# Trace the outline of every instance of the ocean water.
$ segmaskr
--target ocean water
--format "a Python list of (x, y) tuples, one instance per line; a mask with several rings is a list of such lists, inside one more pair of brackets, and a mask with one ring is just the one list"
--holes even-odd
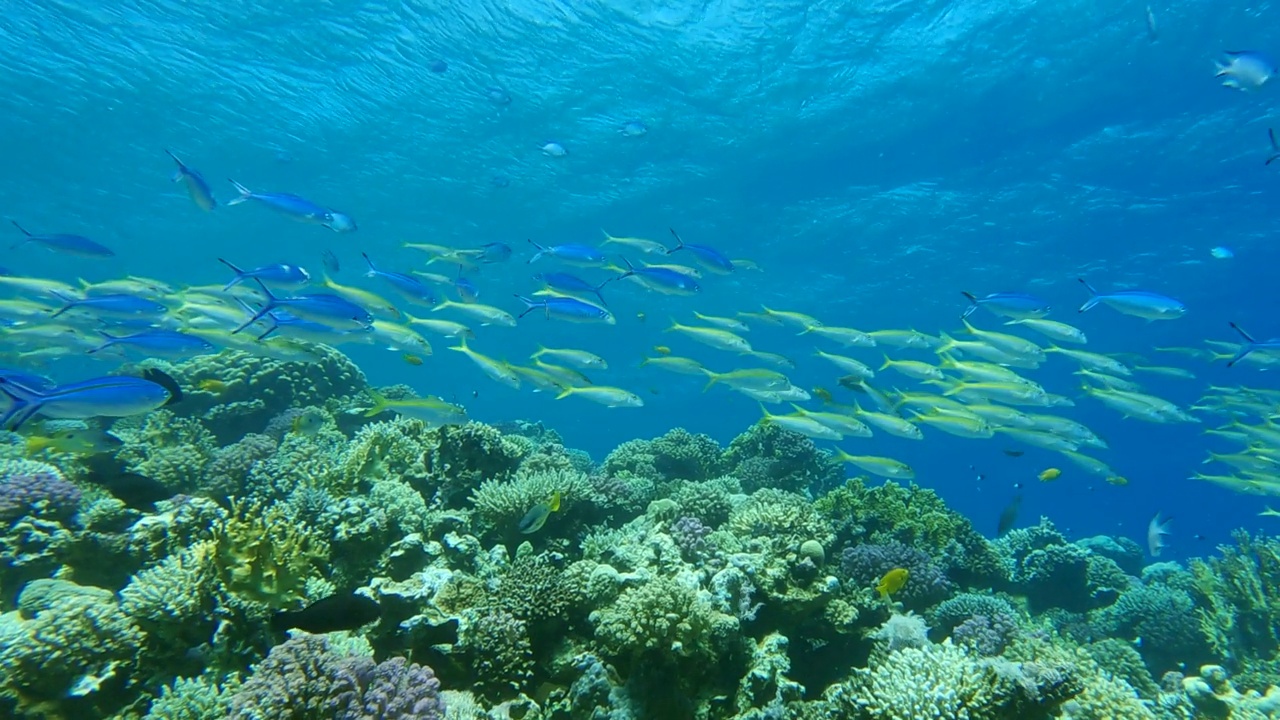
[[(602, 232), (668, 241), (668, 228), (763, 268), (704, 277), (698, 297), (666, 297), (620, 282), (605, 289), (616, 326), (568, 325), (529, 315), (515, 328), (478, 328), (474, 349), (519, 363), (540, 345), (588, 349), (607, 358), (612, 368), (592, 380), (636, 391), (645, 408), (615, 409), (496, 385), (440, 339), (423, 366), (409, 366), (398, 353), (359, 346), (349, 351), (375, 384), (399, 383), (458, 402), (481, 421), (538, 419), (599, 459), (620, 442), (682, 426), (726, 443), (761, 415), (753, 400), (638, 364), (658, 344), (724, 372), (747, 364), (664, 331), (670, 320), (775, 308), (805, 312), (832, 326), (957, 331), (963, 292), (1030, 291), (1053, 303), (1051, 318), (1080, 325), (1092, 351), (1141, 354), (1154, 364), (1185, 366), (1197, 380), (1143, 378), (1145, 390), (1188, 406), (1212, 383), (1277, 388), (1276, 374), (1158, 354), (1152, 348), (1235, 340), (1231, 320), (1262, 337), (1277, 335), (1275, 168), (1264, 167), (1276, 87), (1245, 93), (1220, 87), (1212, 64), (1225, 50), (1277, 47), (1272, 3), (1152, 5), (1159, 35), (1150, 39), (1143, 2), (695, 3), (96, 3), (12, 0), (1, 25), (0, 208), (32, 230), (86, 234), (118, 251), (110, 260), (67, 259), (27, 246), (4, 250), (0, 264), (21, 275), (98, 281), (136, 273), (186, 285), (225, 281), (221, 257), (246, 267), (288, 261), (318, 272), (324, 249), (341, 257), (343, 283), (360, 284), (363, 251), (387, 268), (440, 270), (405, 241), (467, 247), (503, 241), (517, 250), (510, 261), (472, 275), (485, 301), (513, 311), (551, 261), (529, 265), (528, 238), (544, 244), (598, 242)], [(1107, 532), (1139, 539), (1156, 511), (1174, 516), (1171, 555), (1202, 554), (1238, 526), (1268, 530), (1264, 499), (1189, 480), (1211, 446), (1199, 425), (1160, 425), (1128, 420), (1084, 397), (1066, 413), (1104, 435), (1112, 449), (1099, 455), (1131, 482), (1119, 488), (1070, 468), (1043, 450), (1010, 459), (1006, 440), (963, 440), (927, 430), (924, 443), (878, 437), (839, 443), (847, 452), (897, 457), (989, 534), (1010, 497), (1023, 493), (1023, 524), (1045, 513), (1073, 536)], [(360, 230), (340, 235), (245, 205), (201, 213), (173, 183), (167, 147), (205, 174), (222, 202), (234, 197), (227, 177), (256, 190), (293, 192), (354, 216)], [(1150, 323), (1101, 308), (1079, 316), (1080, 276), (1103, 288), (1142, 288), (1173, 295), (1191, 308), (1179, 321)], [(749, 333), (754, 347), (796, 358), (795, 385), (834, 387), (834, 374), (812, 351), (844, 352), (834, 344), (762, 326)], [(1073, 364), (1055, 357), (1033, 376), (1058, 393), (1079, 396)], [(62, 379), (110, 369), (109, 364), (69, 358), (50, 368)], [(1038, 483), (1035, 473), (1054, 465), (1069, 470), (1054, 483)], [(619, 132), (633, 118), (649, 128), (640, 138)], [(551, 139), (569, 150), (559, 159), (539, 151)], [(1219, 244), (1234, 250), (1233, 260), (1210, 257)], [(846, 352), (872, 364), (879, 351)], [(992, 316), (979, 312), (974, 321), (996, 330)]]

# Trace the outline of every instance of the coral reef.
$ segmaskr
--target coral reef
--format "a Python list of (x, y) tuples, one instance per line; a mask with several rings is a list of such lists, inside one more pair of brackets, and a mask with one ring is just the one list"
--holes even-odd
[(27, 515), (35, 517), (56, 520), (66, 520), (76, 513), (81, 499), (81, 492), (77, 487), (65, 480), (58, 468), (41, 462), (18, 459), (0, 459), (0, 522), (9, 522)]

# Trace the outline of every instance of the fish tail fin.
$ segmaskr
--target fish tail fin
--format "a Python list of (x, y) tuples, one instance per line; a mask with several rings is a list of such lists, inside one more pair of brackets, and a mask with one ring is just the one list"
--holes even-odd
[(527, 264), (532, 264), (542, 257), (547, 251), (545, 247), (538, 244), (531, 239), (527, 239), (527, 242), (535, 247), (538, 251), (527, 262)]
[(686, 248), (681, 237), (673, 228), (668, 228), (676, 240), (677, 246), (674, 248), (667, 250), (666, 254), (669, 255), (677, 251)]
[(97, 330), (98, 334), (102, 336), (105, 340), (103, 343), (86, 351), (86, 354), (94, 354), (115, 344), (120, 338), (111, 334), (103, 330)]
[(721, 379), (722, 375), (704, 367), (700, 367), (699, 369), (708, 376), (709, 380), (703, 389), (704, 394), (706, 392)]
[(561, 391), (556, 397), (557, 400), (563, 399), (575, 393), (576, 388), (571, 386), (566, 386), (562, 388), (561, 387)]
[(363, 416), (367, 418), (376, 416), (384, 411), (387, 407), (387, 399), (382, 395), (373, 389), (368, 389), (367, 393), (373, 401), (373, 405), (364, 411)]
[(615, 277), (604, 281), (594, 288), (594, 293), (600, 301), (602, 306), (608, 307), (606, 302), (602, 294), (602, 288), (613, 280), (620, 279)]
[(174, 182), (181, 182), (187, 170), (187, 168), (183, 162), (169, 149), (165, 148), (164, 151), (177, 165), (177, 169), (171, 179)]
[[(231, 332), (231, 334), (237, 334), (252, 325), (277, 308), (279, 304), (278, 298), (272, 294), (268, 288), (259, 279), (254, 278), (267, 299), (262, 308), (253, 313), (251, 317)], [(267, 335), (276, 328), (273, 326), (272, 330), (268, 331)], [(259, 338), (260, 341), (265, 334)]]
[(246, 187), (233, 179), (228, 178), (228, 180), (239, 194), (237, 197), (227, 201), (226, 205), (231, 206), (243, 203), (251, 199), (253, 192)]
[(514, 294), (515, 297), (523, 302), (526, 306), (525, 310), (518, 315), (517, 319), (521, 318), (540, 307), (544, 308), (549, 318), (549, 306), (545, 303), (540, 303), (525, 297), (518, 294)]
[(1087, 290), (1090, 294), (1090, 298), (1079, 308), (1078, 312), (1083, 313), (1095, 307), (1100, 301), (1100, 297), (1095, 288), (1083, 278), (1078, 278), (1078, 280)]
[(877, 369), (882, 371), (887, 369), (891, 367), (893, 361), (885, 353), (883, 364)]
[(968, 299), (971, 304), (962, 312), (961, 319), (966, 319), (979, 307), (978, 298), (974, 295), (966, 291), (961, 291), (961, 294)]
[(28, 231), (16, 221), (11, 219), (10, 221), (12, 225), (20, 231), (25, 236), (29, 238), (33, 235)]
[(224, 286), (223, 291), (229, 290), (245, 280), (245, 275), (244, 271), (230, 262), (222, 258), (216, 258), (222, 263), (232, 270), (235, 274), (235, 276), (229, 283)]
[(37, 413), (43, 405), (44, 395), (38, 391), (28, 387), (19, 382), (0, 376), (0, 393), (8, 397), (11, 401), (10, 407), (0, 416), (0, 429), (18, 430), (20, 426)]
[[(370, 274), (373, 274), (377, 272), (377, 268), (367, 253), (361, 251), (361, 255), (365, 260), (368, 265), (370, 270)], [(430, 262), (427, 263), (430, 264)]]
[(672, 318), (671, 321), (671, 326), (665, 329), (664, 332), (668, 332), (675, 331), (682, 329), (683, 327), (676, 319)]
[(1232, 321), (1228, 323), (1242, 338), (1245, 342), (1244, 347), (1233, 357), (1226, 363), (1227, 367), (1231, 367), (1253, 352), (1257, 347), (1256, 341), (1245, 331)]
[(64, 303), (62, 307), (55, 311), (50, 315), (50, 319), (59, 317), (66, 312), (76, 306), (79, 301), (76, 299), (62, 294), (56, 291), (50, 291), (50, 294)]
[(603, 239), (602, 244), (608, 244), (616, 242), (616, 238), (606, 231), (602, 229), (601, 230), (604, 236), (604, 241)]

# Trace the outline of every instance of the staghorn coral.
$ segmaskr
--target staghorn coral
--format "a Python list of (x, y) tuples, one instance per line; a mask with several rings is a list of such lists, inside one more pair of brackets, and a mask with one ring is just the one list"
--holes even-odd
[[(447, 425), (428, 431), (422, 439), (426, 476), (421, 480), (411, 479), (411, 484), (428, 498), (437, 497), (443, 502), (456, 503), (464, 499), (470, 491), (486, 480), (507, 480), (522, 468), (521, 462), (530, 462), (528, 447), (515, 439), (508, 438), (495, 428), (478, 422), (470, 422), (462, 425)], [(572, 463), (551, 462), (551, 458), (559, 458), (564, 455), (563, 446), (556, 445), (557, 451), (545, 445), (539, 447), (540, 467), (528, 467), (528, 472), (550, 471), (553, 467), (566, 472), (571, 469)]]
[(541, 631), (539, 635), (554, 630), (563, 620), (566, 614), (579, 600), (574, 594), (572, 586), (565, 581), (563, 570), (555, 565), (546, 552), (538, 555), (518, 557), (503, 574), (494, 597), (496, 606), (507, 611), (517, 618), (530, 623)]
[(1215, 653), (1235, 664), (1243, 664), (1250, 660), (1268, 660), (1280, 653), (1280, 539), (1264, 536), (1255, 538), (1242, 529), (1232, 533), (1237, 545), (1218, 547), (1222, 556), (1192, 561), (1191, 570), (1200, 628)]
[(220, 579), (230, 592), (243, 598), (272, 607), (280, 607), (304, 597), (302, 593), (306, 580), (316, 574), (318, 566), (328, 559), (329, 548), (326, 542), (310, 533), (305, 525), (298, 525), (287, 516), (281, 505), (262, 506), (241, 501), (234, 504), (230, 514), (215, 532), (215, 561)]
[(15, 694), (23, 704), (55, 706), (66, 699), (94, 694), (103, 683), (124, 676), (139, 662), (138, 649), (144, 645), (145, 635), (122, 610), (113, 593), (101, 588), (82, 586), (63, 580), (41, 579), (27, 584), (18, 598), (18, 610), (0, 616), (0, 680), (6, 690)]
[(745, 491), (750, 492), (763, 488), (774, 488), (802, 493), (811, 489), (816, 492), (839, 485), (844, 479), (843, 465), (821, 450), (810, 439), (762, 420), (734, 439), (722, 457), (724, 472), (741, 479)]
[(0, 522), (8, 522), (29, 514), (37, 518), (55, 520), (67, 520), (76, 513), (81, 499), (81, 491), (63, 478), (62, 474), (56, 467), (37, 461), (18, 459), (0, 459)]
[(162, 688), (159, 696), (154, 699), (144, 720), (207, 720), (227, 717), (230, 712), (230, 698), (240, 686), (239, 676), (233, 676), (220, 681), (204, 676), (193, 678), (178, 678)]
[(369, 493), (370, 504), (383, 510), (390, 522), (394, 524), (402, 536), (425, 530), (428, 513), (427, 505), (420, 494), (408, 483), (392, 478), (386, 478), (373, 483)]
[(245, 485), (251, 489), (256, 497), (281, 499), (288, 496), (299, 488), (310, 488), (338, 491), (350, 489), (343, 480), (339, 464), (348, 447), (348, 438), (335, 429), (325, 426), (313, 435), (290, 433), (280, 441), (274, 454), (253, 464)]

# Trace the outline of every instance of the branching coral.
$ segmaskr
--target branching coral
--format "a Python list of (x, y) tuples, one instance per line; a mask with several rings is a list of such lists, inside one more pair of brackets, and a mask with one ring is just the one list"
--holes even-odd
[(302, 592), (306, 580), (317, 572), (318, 566), (328, 558), (329, 549), (326, 542), (310, 533), (305, 525), (300, 526), (291, 521), (281, 505), (260, 506), (239, 502), (234, 505), (232, 512), (215, 533), (216, 552), (215, 559), (220, 578), (228, 590), (244, 598), (273, 607), (279, 607), (303, 597)]
[(590, 489), (584, 474), (571, 471), (540, 473), (518, 473), (509, 480), (487, 480), (472, 492), (471, 500), (475, 510), (475, 517), (482, 531), (501, 535), (515, 532), (520, 519), (537, 503), (548, 501), (556, 492), (560, 494), (560, 514), (568, 515), (575, 505), (587, 497)]
[(855, 586), (863, 588), (873, 588), (883, 576), (892, 570), (903, 569), (909, 571), (906, 583), (893, 594), (893, 600), (902, 602), (910, 609), (921, 610), (946, 598), (955, 587), (945, 576), (942, 569), (924, 552), (896, 542), (891, 542), (883, 545), (861, 545), (845, 548), (841, 556), (841, 569), (845, 577)]
[(152, 701), (149, 711), (144, 720), (207, 720), (227, 717), (230, 712), (230, 699), (239, 686), (239, 678), (234, 676), (221, 682), (201, 676), (194, 678), (178, 678), (161, 689), (160, 695)]
[(508, 696), (523, 688), (532, 679), (534, 663), (528, 623), (501, 609), (470, 611), (465, 614), (460, 630), (458, 648), (460, 656), (469, 667), (479, 689), (484, 695), (494, 698)]
[(1183, 663), (1208, 660), (1208, 649), (1200, 632), (1194, 600), (1187, 592), (1160, 585), (1136, 587), (1122, 594), (1116, 603), (1092, 615), (1094, 625), (1101, 635), (1140, 640), (1139, 651), (1153, 673), (1160, 673), (1179, 668)]
[(77, 511), (81, 497), (79, 489), (65, 479), (56, 467), (41, 462), (18, 459), (0, 459), (0, 522), (8, 522), (29, 514), (35, 517), (58, 520), (70, 518)]
[(214, 625), (212, 614), (216, 589), (215, 544), (211, 541), (204, 541), (190, 546), (180, 553), (172, 554), (157, 564), (137, 574), (120, 593), (120, 604), (123, 611), (130, 616), (147, 632), (154, 642), (162, 644), (180, 653), (188, 648), (209, 640)]
[(125, 442), (116, 457), (125, 464), (129, 471), (155, 480), (176, 492), (193, 493), (201, 489), (201, 479), (206, 465), (213, 456), (218, 446), (217, 439), (197, 419), (177, 416), (169, 409), (161, 409), (140, 418), (127, 418), (117, 421), (111, 431)]
[(1207, 560), (1195, 560), (1191, 564), (1201, 629), (1214, 652), (1237, 663), (1252, 659), (1270, 659), (1280, 652), (1280, 538), (1253, 537), (1243, 530), (1234, 532), (1236, 547), (1220, 546), (1221, 557), (1212, 557)]
[(755, 492), (740, 506), (734, 509), (725, 528), (741, 538), (772, 541), (776, 549), (798, 548), (801, 543), (810, 540), (816, 540), (824, 545), (830, 543), (833, 537), (829, 527), (813, 508), (812, 504), (799, 495), (781, 490), (766, 488)]
[(591, 617), (597, 641), (613, 656), (635, 660), (648, 653), (657, 658), (700, 658), (704, 661), (714, 657), (717, 651), (716, 638), (724, 636), (723, 625), (736, 626), (737, 620), (714, 610), (691, 589), (664, 578), (656, 578), (641, 586), (625, 590), (612, 605), (592, 613)]
[(741, 493), (741, 486), (737, 479), (727, 476), (705, 481), (683, 483), (677, 486), (669, 497), (678, 504), (682, 515), (695, 518), (714, 529), (727, 521), (735, 505), (734, 496)]

